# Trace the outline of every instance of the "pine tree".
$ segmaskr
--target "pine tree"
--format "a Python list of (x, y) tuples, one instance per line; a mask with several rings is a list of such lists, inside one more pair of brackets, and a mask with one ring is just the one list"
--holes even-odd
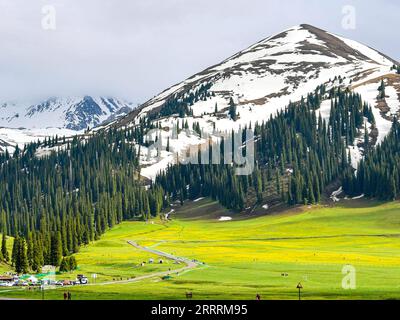
[(16, 267), (15, 266), (15, 262), (16, 264), (18, 254), (19, 246), (19, 236), (18, 236), (14, 238), (12, 250), (11, 260), (12, 266)]
[(62, 256), (62, 247), (61, 236), (60, 232), (54, 232), (52, 235), (51, 239), (50, 264), (54, 266), (59, 266), (61, 262)]
[(166, 151), (169, 152), (170, 152), (170, 138), (168, 135), (167, 142)]
[(77, 268), (77, 262), (75, 256), (70, 256), (69, 259), (69, 267), (71, 271), (76, 270)]
[(32, 263), (31, 267), (33, 271), (38, 272), (39, 272), (43, 263), (42, 253), (40, 251), (40, 247), (36, 240), (33, 246), (33, 256)]
[(232, 120), (235, 121), (237, 120), (237, 111), (236, 106), (232, 98), (231, 97), (229, 104), (229, 114)]
[(19, 271), (16, 266), (16, 272), (19, 273), (27, 273), (28, 271), (28, 261), (26, 247), (26, 243), (24, 238), (20, 238), (19, 259)]
[(28, 261), (26, 249), (26, 244), (25, 239), (21, 237), (17, 237), (14, 241), (14, 248), (13, 252), (14, 262), (13, 262), (16, 273), (21, 274), (27, 273), (28, 271)]
[(61, 261), (60, 267), (59, 270), (61, 272), (66, 272), (70, 271), (69, 260), (68, 262), (68, 257), (63, 257)]
[(8, 262), (9, 260), (9, 255), (7, 247), (7, 242), (5, 232), (3, 232), (2, 237), (1, 253), (4, 260), (4, 261)]
[(385, 86), (384, 80), (382, 78), (381, 83), (378, 89), (379, 92), (378, 99), (385, 99), (386, 95)]
[(62, 258), (59, 270), (61, 272), (67, 272), (75, 270), (77, 268), (77, 264), (75, 256), (67, 256), (69, 257), (64, 257)]

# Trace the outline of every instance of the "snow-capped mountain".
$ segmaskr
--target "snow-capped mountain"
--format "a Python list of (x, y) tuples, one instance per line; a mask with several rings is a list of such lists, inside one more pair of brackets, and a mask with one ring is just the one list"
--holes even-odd
[(289, 101), (295, 101), (313, 90), (319, 85), (330, 81), (340, 76), (343, 80), (343, 84), (354, 85), (391, 73), (391, 68), (396, 61), (358, 42), (340, 37), (309, 25), (301, 25), (289, 29), (277, 35), (270, 37), (255, 44), (224, 61), (205, 70), (166, 90), (142, 105), (140, 109), (123, 119), (121, 123), (126, 123), (138, 117), (144, 116), (162, 108), (167, 100), (176, 97), (183, 97), (198, 90), (201, 85), (211, 84), (209, 91), (215, 93), (215, 97), (206, 101), (197, 101), (192, 107), (195, 116), (199, 116), (205, 113), (214, 113), (216, 103), (219, 110), (227, 107), (231, 96), (238, 105), (238, 111), (241, 116), (237, 124), (246, 123), (250, 121), (266, 119), (277, 110), (287, 105)]
[(91, 128), (114, 121), (124, 116), (134, 109), (134, 105), (120, 99), (99, 97), (83, 96), (85, 97), (52, 98), (39, 102), (34, 103), (30, 102), (10, 102), (0, 103), (0, 152), (7, 150), (12, 153), (16, 145), (22, 146), (27, 143), (39, 140), (43, 140), (47, 137), (57, 136), (72, 136), (81, 133), (89, 127)]
[[(117, 126), (133, 126), (138, 124), (140, 118), (152, 116), (165, 130), (165, 135), (169, 137), (172, 152), (166, 153), (161, 160), (154, 161), (142, 170), (142, 174), (152, 177), (173, 160), (173, 153), (192, 144), (201, 143), (201, 139), (194, 137), (172, 137), (169, 129), (181, 121), (177, 115), (162, 113), (170, 101), (190, 101), (189, 106), (193, 115), (184, 117), (191, 129), (193, 123), (198, 123), (203, 130), (211, 132), (214, 128), (221, 131), (236, 129), (247, 124), (267, 120), (291, 101), (298, 101), (320, 85), (347, 87), (362, 94), (364, 99), (371, 104), (376, 120), (377, 141), (380, 142), (390, 130), (391, 116), (399, 113), (400, 77), (392, 67), (398, 64), (395, 60), (363, 44), (330, 33), (312, 26), (303, 24), (289, 29), (259, 42), (223, 61), (166, 90), (126, 116), (111, 124)], [(387, 84), (387, 101), (377, 101), (379, 83), (383, 78)], [(230, 98), (236, 104), (239, 117), (235, 122), (228, 114)], [(330, 101), (323, 101), (320, 114), (329, 116)], [(189, 99), (203, 90), (209, 93), (200, 98)]]
[(41, 102), (33, 104), (27, 103), (6, 103), (0, 104), (0, 126), (12, 128), (40, 129), (49, 128), (61, 128), (78, 131), (94, 127), (110, 119), (115, 119), (116, 114), (121, 116), (132, 111), (132, 105), (119, 99), (98, 97), (84, 96), (85, 97), (61, 98), (51, 98)]

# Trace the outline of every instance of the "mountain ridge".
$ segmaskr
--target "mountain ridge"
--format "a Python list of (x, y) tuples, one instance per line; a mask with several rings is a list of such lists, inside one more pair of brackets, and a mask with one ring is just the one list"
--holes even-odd
[[(338, 68), (341, 64), (349, 66), (355, 63), (360, 75), (368, 70), (386, 67), (386, 72), (390, 72), (390, 67), (394, 64), (398, 64), (396, 60), (390, 58), (376, 50), (354, 41), (331, 34), (323, 30), (307, 24), (301, 24), (262, 40), (235, 54), (219, 63), (191, 76), (182, 82), (175, 84), (149, 100), (133, 112), (120, 120), (120, 125), (126, 125), (137, 116), (145, 114), (147, 110), (151, 113), (151, 109), (156, 109), (175, 94), (189, 90), (199, 86), (199, 82), (206, 82), (215, 77), (233, 77), (236, 73), (244, 72), (244, 65), (252, 72), (257, 75), (257, 68), (262, 73), (282, 73), (284, 68), (273, 68), (281, 63), (276, 58), (296, 54), (301, 55), (308, 60), (300, 62), (290, 58), (285, 62), (292, 63), (291, 69), (287, 64), (286, 71), (296, 75), (301, 68), (306, 71), (312, 69), (319, 70), (330, 69), (329, 62), (334, 62)], [(295, 44), (290, 49), (267, 53), (263, 56), (261, 55), (256, 59), (248, 59), (239, 64), (237, 60), (247, 54), (256, 53), (276, 47), (280, 40), (284, 40), (288, 37), (286, 45), (290, 45), (290, 41)], [(301, 79), (288, 75), (287, 77), (288, 83), (300, 85)], [(337, 70), (332, 73), (332, 78), (336, 75), (345, 75), (353, 70)], [(281, 94), (287, 96), (294, 92), (285, 93), (285, 86), (280, 88)], [(313, 87), (328, 81), (329, 76), (325, 77)], [(264, 98), (269, 95), (259, 96), (254, 99), (247, 99), (251, 101)], [(303, 90), (304, 95), (314, 89), (310, 87), (309, 90)], [(293, 99), (286, 99), (281, 108)], [(295, 37), (299, 36), (298, 41), (294, 41), (289, 38)], [(231, 91), (231, 87), (225, 86), (226, 91)], [(278, 94), (273, 89), (269, 94)], [(350, 44), (356, 44), (358, 48), (353, 48)], [(356, 77), (355, 72), (348, 77)], [(252, 64), (253, 70), (249, 68), (248, 64)], [(362, 62), (369, 65), (361, 66)], [(358, 51), (359, 47), (365, 52)], [(325, 61), (317, 58), (324, 57)], [(324, 63), (327, 68), (323, 68)]]
[(39, 129), (44, 128), (63, 128), (75, 131), (80, 131), (88, 128), (97, 126), (106, 121), (115, 114), (127, 113), (133, 109), (133, 105), (121, 99), (110, 97), (96, 97), (87, 95), (80, 97), (51, 97), (37, 103), (11, 102), (6, 102), (0, 105), (0, 109), (3, 113), (0, 117), (0, 126), (11, 128)]

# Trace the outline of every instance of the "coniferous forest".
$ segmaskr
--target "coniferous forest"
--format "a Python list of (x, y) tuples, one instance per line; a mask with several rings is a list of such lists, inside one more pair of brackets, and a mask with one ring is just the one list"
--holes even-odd
[(369, 149), (364, 159), (361, 160), (357, 172), (347, 171), (343, 180), (343, 187), (347, 194), (354, 195), (364, 194), (368, 197), (377, 198), (383, 200), (395, 200), (398, 196), (400, 189), (400, 177), (398, 168), (400, 167), (400, 125), (395, 117), (392, 127), (391, 132), (379, 146)]
[(0, 229), (2, 233), (16, 237), (11, 261), (22, 271), (29, 267), (35, 271), (39, 270), (42, 265), (52, 265), (59, 266), (62, 262), (62, 258), (78, 251), (80, 246), (96, 239), (108, 229), (123, 220), (138, 218), (145, 219), (151, 215), (157, 215), (165, 204), (162, 191), (157, 186), (147, 191), (138, 179), (136, 148), (125, 139), (132, 138), (128, 132), (112, 130), (105, 133), (100, 133), (87, 141), (80, 141), (76, 138), (64, 145), (65, 150), (59, 150), (37, 158), (36, 153), (39, 147), (55, 147), (61, 142), (57, 138), (27, 145), (24, 150), (17, 150), (12, 157), (7, 153), (1, 156), (1, 164), (0, 172), (2, 183), (0, 187), (2, 195)]
[[(256, 157), (257, 163), (255, 171), (250, 176), (236, 176), (234, 167), (225, 164), (215, 165), (176, 165), (169, 167), (167, 171), (159, 176), (157, 181), (169, 195), (172, 200), (179, 200), (194, 199), (201, 196), (209, 196), (217, 200), (229, 209), (240, 211), (256, 203), (261, 204), (264, 197), (269, 197), (271, 192), (277, 194), (282, 200), (290, 205), (301, 204), (313, 204), (319, 202), (326, 186), (337, 179), (341, 178), (343, 172), (351, 172), (350, 160), (346, 147), (351, 145), (364, 127), (364, 118), (373, 124), (374, 118), (370, 107), (363, 103), (359, 95), (338, 88), (326, 92), (325, 86), (319, 86), (315, 92), (299, 103), (290, 104), (286, 110), (279, 112), (277, 116), (266, 122), (255, 124), (254, 133), (257, 141), (256, 146)], [(316, 111), (320, 106), (321, 102), (324, 97), (332, 99), (331, 112), (328, 123), (319, 116)], [(223, 152), (224, 147), (214, 145), (209, 148)], [(248, 194), (253, 194), (255, 199), (249, 199)]]

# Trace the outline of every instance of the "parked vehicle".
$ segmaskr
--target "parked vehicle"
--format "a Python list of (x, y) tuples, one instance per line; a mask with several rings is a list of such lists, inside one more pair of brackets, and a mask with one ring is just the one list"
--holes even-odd
[(0, 287), (10, 287), (14, 285), (14, 282), (2, 282), (1, 284), (0, 282)]
[(89, 282), (87, 277), (83, 275), (77, 275), (77, 284), (88, 284)]

